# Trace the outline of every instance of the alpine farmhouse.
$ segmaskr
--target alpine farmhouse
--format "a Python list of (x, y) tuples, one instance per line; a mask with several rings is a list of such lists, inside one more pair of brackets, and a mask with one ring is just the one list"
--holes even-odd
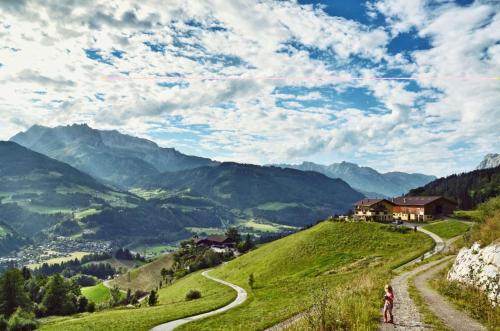
[(451, 214), (456, 208), (456, 203), (442, 196), (420, 196), (416, 197), (401, 197), (389, 199), (363, 199), (355, 203), (354, 208), (354, 218), (358, 220), (385, 221), (391, 221), (395, 219), (406, 221), (414, 221), (418, 222), (427, 221), (442, 217)]

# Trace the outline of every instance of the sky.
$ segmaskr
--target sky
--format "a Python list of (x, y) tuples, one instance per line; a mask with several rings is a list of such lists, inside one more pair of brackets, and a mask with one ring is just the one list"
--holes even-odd
[(486, 153), (500, 152), (500, 1), (462, 0), (366, 0), (294, 1), (184, 0), (180, 1), (68, 0), (0, 0), (0, 140), (5, 140), (35, 124), (51, 126), (85, 123), (97, 129), (113, 129), (152, 140), (165, 147), (174, 147), (182, 152), (220, 160), (261, 164), (313, 162), (328, 164), (345, 160), (385, 171), (419, 172), (441, 176), (474, 169)]

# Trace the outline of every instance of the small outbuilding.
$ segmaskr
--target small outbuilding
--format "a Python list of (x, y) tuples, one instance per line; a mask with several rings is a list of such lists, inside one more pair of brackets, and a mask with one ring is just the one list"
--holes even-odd
[(204, 238), (200, 238), (195, 240), (195, 244), (199, 246), (204, 246), (214, 248), (219, 248), (223, 249), (230, 248), (234, 248), (235, 246), (235, 241), (232, 239), (226, 236), (219, 235), (215, 235), (213, 236), (209, 236)]

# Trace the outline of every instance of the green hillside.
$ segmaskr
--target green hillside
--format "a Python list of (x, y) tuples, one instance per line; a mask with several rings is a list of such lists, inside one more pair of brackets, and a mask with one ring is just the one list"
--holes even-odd
[[(159, 292), (159, 305), (153, 307), (131, 308), (123, 308), (104, 311), (91, 314), (82, 314), (65, 317), (54, 317), (43, 320), (40, 330), (45, 331), (100, 331), (104, 330), (129, 331), (146, 331), (157, 325), (167, 321), (205, 312), (225, 305), (234, 300), (236, 294), (232, 289), (209, 280), (201, 276), (201, 272), (197, 272), (186, 277), (169, 287), (162, 288)], [(191, 301), (185, 301), (185, 295), (191, 289), (196, 289), (201, 292), (202, 298)]]
[(21, 236), (15, 231), (7, 224), (0, 221), (0, 256), (8, 253), (17, 249), (23, 245), (29, 243), (28, 239)]
[(111, 282), (112, 285), (116, 285), (122, 289), (125, 290), (129, 288), (134, 291), (137, 290), (149, 291), (157, 287), (160, 281), (162, 280), (161, 273), (161, 268), (171, 268), (173, 262), (173, 258), (171, 254), (166, 254), (149, 263), (134, 269), (129, 272), (119, 276)]
[[(81, 290), (82, 295), (84, 296), (91, 301), (95, 302), (96, 303), (103, 303), (108, 302), (111, 298), (111, 294), (110, 289), (106, 287), (103, 283), (99, 283), (99, 284), (92, 286), (87, 287), (83, 287)], [(122, 297), (126, 296), (122, 292)]]
[[(240, 218), (259, 218), (276, 223), (297, 226), (307, 225), (332, 215), (345, 212), (351, 208), (353, 203), (363, 197), (362, 193), (357, 192), (342, 180), (330, 178), (320, 173), (279, 168), (226, 162), (216, 166), (204, 167), (172, 173), (167, 172), (160, 175), (144, 178), (140, 186), (152, 190), (160, 188), (176, 192), (188, 192), (192, 196), (204, 197), (205, 201), (197, 201), (205, 204), (207, 199), (213, 204), (223, 206), (234, 213), (240, 214)], [(265, 208), (271, 204), (274, 208)]]
[(0, 142), (0, 220), (17, 232), (30, 237), (55, 235), (93, 239), (120, 240), (124, 243), (131, 243), (146, 238), (150, 240), (172, 241), (189, 236), (181, 223), (182, 219), (168, 209), (161, 209), (141, 198), (132, 194), (111, 188), (100, 183), (90, 176), (66, 164), (33, 151), (12, 142)]
[[(372, 275), (376, 281), (370, 293), (367, 313), (372, 320), (372, 326), (376, 326), (380, 300), (370, 301), (373, 297), (378, 298), (380, 289), (389, 277), (391, 268), (419, 255), (433, 246), (432, 239), (421, 233), (399, 233), (388, 226), (375, 223), (340, 223), (326, 221), (316, 226), (262, 246), (212, 271), (213, 275), (232, 282), (245, 288), (249, 294), (249, 299), (243, 305), (224, 314), (184, 326), (178, 330), (260, 330), (307, 308), (312, 304), (315, 291), (323, 287), (330, 289), (340, 286), (344, 287), (363, 276)], [(203, 304), (205, 309), (218, 306), (235, 295), (233, 291), (216, 283), (200, 278), (199, 273), (195, 273), (178, 281), (172, 286), (160, 290), (160, 306), (127, 311), (119, 310), (107, 311), (88, 316), (54, 319), (41, 330), (57, 330), (58, 327), (67, 330), (98, 330), (106, 324), (106, 330), (146, 330), (152, 326), (152, 320), (165, 322), (174, 318), (172, 312), (178, 308), (186, 315), (193, 314), (199, 307), (200, 302), (176, 302), (174, 298), (178, 298), (192, 288), (211, 293), (210, 301)], [(247, 282), (248, 277), (252, 272), (255, 277), (255, 289), (250, 289)], [(204, 295), (201, 300), (208, 299)], [(181, 316), (178, 310), (176, 316)]]
[(441, 237), (445, 239), (449, 239), (455, 237), (464, 233), (471, 227), (466, 223), (454, 220), (446, 220), (432, 223), (424, 226), (423, 228), (436, 234)]

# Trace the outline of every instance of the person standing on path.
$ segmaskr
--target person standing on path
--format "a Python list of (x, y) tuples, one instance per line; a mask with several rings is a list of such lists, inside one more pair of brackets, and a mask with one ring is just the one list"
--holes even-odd
[[(393, 310), (394, 297), (394, 293), (392, 288), (389, 284), (385, 286), (384, 307), (383, 311), (384, 315), (384, 323), (394, 323), (393, 318), (392, 310)], [(389, 320), (388, 318), (388, 314), (390, 318)]]

